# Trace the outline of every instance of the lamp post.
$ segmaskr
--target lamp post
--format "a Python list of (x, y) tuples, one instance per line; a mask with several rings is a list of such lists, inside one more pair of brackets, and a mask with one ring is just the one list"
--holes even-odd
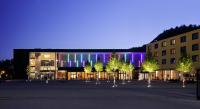
[[(48, 72), (46, 75), (46, 84), (48, 84)], [(47, 66), (47, 71), (49, 71), (48, 68)]]
[[(48, 82), (50, 71), (50, 59), (47, 63), (47, 71), (48, 73), (46, 75), (46, 84), (48, 84)], [(48, 70), (48, 68), (49, 68), (49, 69)]]

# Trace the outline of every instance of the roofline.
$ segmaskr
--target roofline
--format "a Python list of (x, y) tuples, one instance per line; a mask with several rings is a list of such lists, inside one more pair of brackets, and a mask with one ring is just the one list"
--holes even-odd
[(145, 53), (145, 51), (141, 51), (129, 49), (43, 49), (37, 48), (35, 49), (12, 49), (15, 51), (19, 51), (34, 52), (136, 52)]
[[(178, 34), (174, 36), (170, 36), (170, 37), (159, 40), (155, 40), (158, 36), (152, 40), (149, 44), (152, 43), (163, 40), (170, 38), (171, 38), (184, 34), (191, 32), (200, 30), (200, 29), (196, 29), (191, 31), (190, 31), (182, 33), (183, 34)], [(147, 45), (148, 45), (148, 44), (147, 43)]]

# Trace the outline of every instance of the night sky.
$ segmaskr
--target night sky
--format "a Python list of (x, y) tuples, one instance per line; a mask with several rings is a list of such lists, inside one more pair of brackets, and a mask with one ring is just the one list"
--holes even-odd
[(0, 0), (0, 59), (8, 59), (12, 58), (14, 48), (63, 48), (67, 49), (69, 48), (74, 49), (76, 48), (81, 49), (92, 48), (96, 49), (103, 48), (128, 48), (140, 46), (149, 42), (155, 38), (158, 34), (171, 27), (179, 26), (183, 24), (200, 24), (200, 16), (199, 12), (200, 8), (200, 0)]

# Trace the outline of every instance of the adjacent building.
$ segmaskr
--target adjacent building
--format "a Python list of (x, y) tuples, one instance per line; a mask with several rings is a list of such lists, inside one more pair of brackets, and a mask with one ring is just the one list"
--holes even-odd
[[(95, 63), (98, 61), (102, 62), (104, 67), (104, 71), (100, 73), (100, 80), (104, 80), (108, 79), (108, 75), (111, 79), (113, 75), (109, 73), (111, 72), (105, 72), (105, 66), (108, 62), (112, 54), (112, 53), (116, 53), (119, 59), (125, 62), (131, 63), (136, 67), (136, 73), (141, 66), (141, 64), (145, 59), (145, 52), (133, 51), (135, 50), (129, 49), (14, 49), (14, 60), (15, 78), (22, 79), (27, 79), (25, 78), (34, 79), (44, 79), (48, 77), (49, 79), (56, 80), (62, 79), (67, 80), (85, 80), (86, 78), (95, 79), (96, 77), (96, 73), (94, 69), (94, 67), (93, 69), (91, 73), (87, 74), (84, 72), (84, 66), (87, 64), (91, 65), (93, 68)], [(134, 75), (132, 74), (118, 73), (117, 76), (118, 79), (124, 79), (122, 78), (129, 79), (127, 78), (132, 79)]]
[(178, 61), (182, 54), (186, 54), (190, 56), (192, 59), (194, 63), (194, 68), (192, 72), (191, 79), (194, 75), (195, 76), (197, 70), (200, 69), (200, 58), (199, 60), (200, 52), (200, 29), (196, 29), (185, 33), (173, 36), (165, 37), (158, 37), (154, 39), (151, 43), (147, 44), (146, 48), (146, 52), (149, 53), (151, 53), (157, 60), (160, 66), (160, 70), (156, 71), (157, 72), (153, 75), (154, 79), (174, 80), (180, 78), (179, 71), (178, 73), (175, 69), (177, 61)]

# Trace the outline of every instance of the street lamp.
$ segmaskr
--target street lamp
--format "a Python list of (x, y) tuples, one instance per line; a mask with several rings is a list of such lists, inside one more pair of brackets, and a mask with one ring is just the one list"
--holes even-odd
[(47, 69), (46, 80), (46, 84), (48, 84), (48, 82), (50, 71), (50, 60), (48, 60), (47, 63)]

